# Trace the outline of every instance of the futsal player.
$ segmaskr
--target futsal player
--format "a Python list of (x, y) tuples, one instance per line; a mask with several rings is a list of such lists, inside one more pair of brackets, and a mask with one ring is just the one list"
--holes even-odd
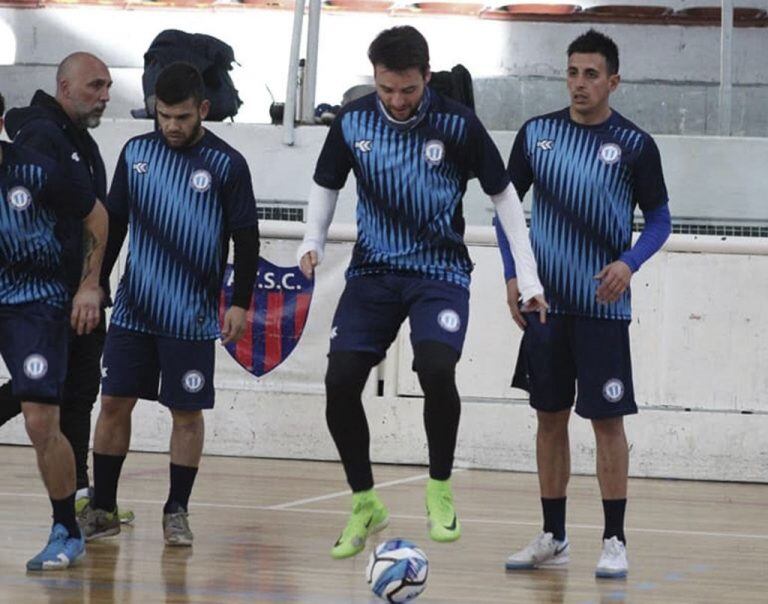
[(471, 262), (463, 237), (462, 199), (471, 172), (475, 175), (495, 206), (520, 268), (520, 286), (528, 309), (544, 314), (547, 308), (528, 237), (520, 202), (510, 183), (499, 154), (487, 132), (471, 110), (430, 90), (429, 50), (426, 40), (414, 27), (402, 26), (382, 31), (370, 45), (368, 55), (373, 66), (376, 91), (346, 105), (332, 123), (316, 167), (310, 195), (306, 234), (297, 254), (302, 270), (308, 277), (321, 261), (338, 194), (351, 170), (357, 180), (357, 240), (346, 276), (346, 284), (333, 319), (325, 384), (327, 396), (326, 418), (352, 491), (352, 514), (330, 554), (335, 558), (346, 558), (361, 552), (368, 535), (385, 527), (389, 514), (374, 489), (369, 452), (369, 431), (360, 396), (371, 369), (382, 360), (405, 318), (409, 318), (415, 370), (424, 393), (424, 419), (429, 450), (430, 477), (425, 491), (430, 538), (442, 542), (455, 541), (461, 534), (450, 483), (460, 412), (460, 400), (455, 381), (455, 367), (460, 356), (467, 327)]
[[(98, 127), (109, 100), (112, 81), (108, 68), (99, 58), (89, 53), (76, 52), (69, 55), (59, 64), (56, 75), (56, 93), (53, 97), (40, 90), (36, 91), (29, 107), (10, 109), (6, 116), (6, 130), (14, 142), (39, 152), (58, 162), (67, 162), (82, 174), (84, 180), (90, 183), (94, 194), (99, 199), (106, 199), (107, 177), (100, 150), (88, 130)], [(102, 309), (99, 324), (90, 334), (71, 333), (65, 385), (60, 408), (62, 432), (72, 445), (75, 457), (77, 485), (76, 510), (81, 510), (90, 498), (87, 458), (90, 445), (91, 412), (99, 390), (101, 357), (106, 330), (105, 316)], [(57, 221), (57, 237), (62, 241), (66, 283), (73, 295), (79, 286), (83, 259), (83, 227), (78, 219), (64, 218)], [(0, 426), (21, 412), (21, 402), (12, 395), (12, 383), (8, 382), (0, 388)], [(133, 518), (133, 512), (121, 510), (121, 520), (129, 523)], [(108, 280), (101, 283), (106, 295), (109, 291)]]
[[(34, 447), (40, 472), (53, 508), (53, 525), (48, 542), (41, 552), (27, 562), (27, 570), (65, 569), (85, 555), (84, 541), (75, 518), (75, 462), (71, 445), (60, 430), (60, 405), (67, 368), (69, 325), (79, 335), (90, 333), (99, 322), (102, 295), (99, 278), (107, 234), (107, 213), (95, 196), (89, 183), (72, 162), (57, 164), (47, 157), (18, 145), (0, 142), (0, 352), (12, 378), (12, 396), (20, 400), (27, 433)], [(67, 286), (61, 244), (56, 235), (57, 221), (69, 217), (82, 220), (85, 246), (78, 288), (73, 298)], [(3, 127), (4, 101), (0, 95), (0, 133)], [(72, 302), (69, 322), (66, 310)]]
[[(204, 439), (203, 410), (214, 406), (214, 340), (221, 335), (224, 344), (238, 340), (243, 333), (258, 265), (259, 242), (256, 207), (248, 165), (238, 152), (202, 126), (210, 106), (199, 71), (188, 63), (173, 63), (160, 72), (156, 85), (158, 131), (132, 138), (121, 151), (107, 203), (113, 224), (105, 270), (110, 271), (130, 224), (128, 265), (119, 285), (105, 345), (102, 380), (102, 403), (94, 438), (94, 499), (85, 512), (83, 525), (86, 541), (120, 532), (115, 500), (120, 473), (128, 450), (131, 431), (131, 414), (138, 398), (157, 400), (170, 410), (173, 425), (170, 443), (170, 491), (162, 513), (165, 544), (173, 546), (192, 546), (193, 537), (188, 518), (189, 500), (200, 462)], [(221, 330), (218, 321), (218, 299), (230, 238), (234, 239), (234, 292), (232, 305), (226, 312)]]
[[(544, 524), (542, 532), (523, 549), (511, 555), (505, 564), (508, 570), (564, 565), (569, 561), (569, 543), (565, 532), (566, 491), (570, 473), (568, 422), (573, 403), (577, 414), (591, 421), (596, 440), (597, 472), (604, 508), (603, 548), (596, 569), (597, 577), (618, 578), (628, 575), (624, 518), (627, 499), (628, 448), (622, 417), (637, 412), (632, 381), (629, 338), (631, 277), (667, 240), (671, 222), (659, 151), (652, 137), (609, 106), (609, 96), (620, 85), (618, 46), (604, 34), (591, 30), (575, 39), (568, 48), (567, 86), (570, 96), (569, 108), (528, 120), (516, 135), (507, 170), (521, 198), (533, 185), (533, 207), (530, 237), (551, 308), (546, 323), (535, 321), (518, 307), (519, 283), (504, 231), (497, 229), (513, 319), (525, 331), (512, 385), (527, 390), (538, 419), (536, 450)], [(637, 205), (641, 210), (646, 224), (635, 246), (631, 245), (633, 214)]]

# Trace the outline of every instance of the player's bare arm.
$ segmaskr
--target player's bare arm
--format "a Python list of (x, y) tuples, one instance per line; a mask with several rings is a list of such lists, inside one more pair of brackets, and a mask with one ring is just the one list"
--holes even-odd
[(99, 284), (99, 280), (106, 244), (108, 225), (108, 215), (102, 203), (97, 200), (93, 208), (83, 221), (84, 230), (83, 241), (83, 267), (80, 285), (73, 299), (71, 319), (71, 327), (80, 335), (91, 332), (99, 322), (103, 293)]

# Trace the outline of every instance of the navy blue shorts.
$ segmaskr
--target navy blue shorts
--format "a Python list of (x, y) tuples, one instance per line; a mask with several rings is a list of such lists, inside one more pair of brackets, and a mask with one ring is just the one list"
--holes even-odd
[(11, 375), (13, 396), (23, 401), (59, 404), (66, 375), (69, 337), (68, 313), (63, 309), (39, 302), (25, 304), (0, 306), (0, 353)]
[(215, 359), (215, 340), (186, 340), (149, 334), (126, 329), (113, 324), (108, 329), (102, 362), (102, 395), (157, 400), (167, 408), (183, 410), (213, 409), (214, 403), (213, 379)]
[(587, 419), (601, 419), (638, 413), (633, 390), (628, 321), (597, 319), (567, 315), (548, 315), (546, 324), (539, 323), (538, 313), (526, 313), (527, 324), (522, 341), (512, 385), (529, 392), (531, 407), (544, 412), (555, 412), (570, 408), (573, 404), (578, 384), (578, 397), (576, 401), (576, 413)]
[(348, 280), (339, 302), (334, 316), (330, 338), (330, 352), (347, 351), (362, 351), (374, 353), (383, 358), (388, 348), (395, 338), (403, 321), (408, 317), (410, 324), (412, 345), (426, 341), (434, 341), (446, 344), (461, 354), (467, 326), (469, 307), (469, 291), (463, 287), (446, 282), (396, 274), (355, 276)]

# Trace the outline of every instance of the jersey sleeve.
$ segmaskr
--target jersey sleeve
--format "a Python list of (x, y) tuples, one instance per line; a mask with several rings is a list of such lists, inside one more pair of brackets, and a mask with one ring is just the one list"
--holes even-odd
[(507, 169), (510, 179), (518, 194), (521, 200), (529, 190), (534, 180), (534, 176), (526, 146), (526, 126), (523, 126), (517, 134), (510, 153)]
[(660, 155), (657, 145), (651, 136), (647, 136), (646, 141), (637, 160), (633, 171), (635, 202), (644, 212), (660, 207), (668, 202), (668, 194), (664, 179)]
[(250, 227), (258, 224), (257, 209), (250, 170), (244, 158), (238, 154), (233, 159), (232, 167), (224, 186), (223, 204), (227, 222), (227, 227), (230, 232), (241, 228)]
[(125, 147), (124, 147), (117, 162), (112, 182), (105, 205), (110, 213), (124, 220), (128, 220), (129, 214), (129, 199), (128, 176), (127, 164)]
[(354, 164), (351, 152), (345, 141), (342, 128), (343, 114), (334, 119), (332, 123), (316, 165), (314, 176), (314, 180), (318, 185), (327, 189), (339, 190), (343, 188), (349, 173)]
[(478, 179), (484, 192), (490, 196), (499, 194), (509, 185), (509, 179), (504, 167), (503, 161), (497, 148), (488, 132), (476, 116), (472, 114), (469, 124), (468, 153), (470, 160), (469, 168)]

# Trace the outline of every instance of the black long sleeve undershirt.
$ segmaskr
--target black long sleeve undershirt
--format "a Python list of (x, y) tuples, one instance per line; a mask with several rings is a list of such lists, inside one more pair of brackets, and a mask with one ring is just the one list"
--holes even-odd
[[(110, 276), (117, 260), (127, 233), (128, 225), (128, 219), (118, 216), (113, 212), (109, 212), (108, 233), (106, 249), (102, 263), (102, 268), (100, 282), (108, 287)], [(111, 305), (111, 301), (107, 301), (108, 305)]]
[(235, 230), (231, 233), (234, 244), (234, 277), (232, 305), (246, 309), (250, 307), (254, 284), (257, 276), (260, 245), (258, 226), (254, 225)]

